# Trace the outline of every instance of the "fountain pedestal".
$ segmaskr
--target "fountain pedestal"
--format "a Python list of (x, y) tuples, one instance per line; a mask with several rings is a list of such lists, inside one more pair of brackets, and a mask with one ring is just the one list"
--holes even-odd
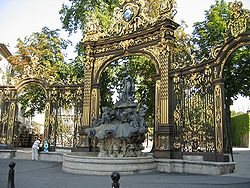
[(64, 155), (63, 160), (63, 170), (67, 172), (79, 174), (98, 175), (108, 175), (112, 174), (112, 172), (116, 171), (123, 175), (136, 174), (143, 174), (155, 172), (157, 169), (157, 164), (152, 156), (148, 155), (143, 156), (139, 157), (97, 157), (98, 153), (90, 152), (92, 153), (75, 152)]

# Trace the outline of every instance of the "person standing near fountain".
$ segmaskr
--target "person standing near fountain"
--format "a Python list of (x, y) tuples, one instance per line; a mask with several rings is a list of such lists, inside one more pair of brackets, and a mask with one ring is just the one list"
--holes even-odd
[(32, 160), (38, 160), (38, 152), (39, 148), (41, 141), (40, 143), (40, 138), (37, 138), (33, 144), (32, 147)]

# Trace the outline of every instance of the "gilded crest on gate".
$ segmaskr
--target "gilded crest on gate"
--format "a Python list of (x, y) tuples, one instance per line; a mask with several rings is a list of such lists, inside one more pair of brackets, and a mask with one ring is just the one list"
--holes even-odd
[(136, 1), (132, 0), (121, 0), (119, 1), (120, 7), (116, 7), (114, 10), (114, 18), (111, 26), (109, 32), (109, 34), (114, 35), (125, 35), (146, 27), (149, 25), (153, 25), (154, 24), (159, 20), (168, 19), (172, 20), (176, 12), (176, 2), (172, 0), (173, 1), (167, 0), (140, 0)]
[(232, 11), (232, 18), (229, 22), (228, 25), (228, 29), (230, 32), (232, 36), (236, 37), (241, 33), (245, 32), (247, 29), (247, 20), (250, 18), (249, 13), (243, 10), (242, 6), (243, 6), (242, 2), (236, 0), (234, 3), (230, 3), (230, 8)]

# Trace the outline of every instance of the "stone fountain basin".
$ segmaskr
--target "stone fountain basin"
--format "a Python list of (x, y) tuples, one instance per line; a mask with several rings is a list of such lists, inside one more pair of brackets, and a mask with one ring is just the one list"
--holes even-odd
[(151, 173), (157, 171), (157, 164), (152, 156), (144, 153), (144, 156), (138, 157), (97, 157), (98, 153), (92, 152), (72, 152), (74, 153), (65, 154), (63, 157), (63, 165), (62, 169), (67, 172), (79, 174), (98, 175), (111, 175), (113, 171), (118, 171), (119, 173), (124, 175), (135, 174), (144, 174)]

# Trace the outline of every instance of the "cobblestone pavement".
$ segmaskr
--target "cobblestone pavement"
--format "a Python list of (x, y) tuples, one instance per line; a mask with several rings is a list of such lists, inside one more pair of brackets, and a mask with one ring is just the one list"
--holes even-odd
[[(235, 150), (234, 153), (235, 160), (237, 164), (235, 173), (219, 176), (198, 175), (182, 174), (173, 174), (159, 173), (144, 175), (139, 175), (121, 176), (120, 182), (120, 188), (208, 188), (212, 187), (217, 188), (250, 188), (250, 150)], [(16, 162), (15, 173), (15, 187), (18, 188), (91, 188), (111, 188), (112, 181), (110, 176), (96, 176), (72, 174), (61, 171), (62, 163), (50, 162), (34, 161), (22, 159), (12, 159)], [(7, 179), (9, 167), (8, 166), (10, 160), (4, 159), (0, 159), (0, 188), (7, 188)]]

